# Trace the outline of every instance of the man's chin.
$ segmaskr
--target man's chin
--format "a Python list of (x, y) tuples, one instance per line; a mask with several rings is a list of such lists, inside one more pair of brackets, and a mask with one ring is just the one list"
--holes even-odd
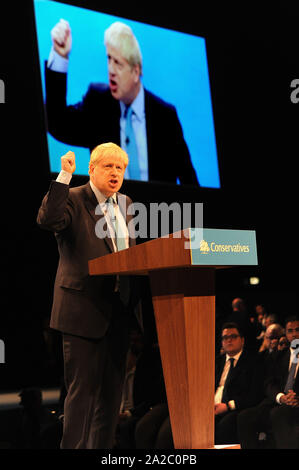
[(108, 186), (108, 190), (112, 192), (113, 193), (118, 192), (121, 186), (122, 185), (116, 184), (111, 184)]
[(114, 99), (119, 101), (121, 97), (120, 96), (117, 91), (118, 90), (114, 90), (110, 88), (110, 90), (111, 94)]

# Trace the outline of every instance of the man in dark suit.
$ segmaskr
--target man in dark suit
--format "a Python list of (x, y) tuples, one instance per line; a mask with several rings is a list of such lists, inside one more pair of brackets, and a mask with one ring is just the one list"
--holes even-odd
[[(89, 276), (88, 261), (135, 244), (134, 234), (128, 232), (128, 223), (132, 217), (127, 215), (126, 207), (131, 204), (131, 200), (118, 192), (122, 184), (125, 170), (128, 160), (127, 154), (119, 147), (112, 143), (98, 145), (92, 152), (89, 167), (90, 181), (82, 186), (69, 189), (69, 183), (75, 168), (75, 155), (71, 151), (62, 157), (62, 170), (56, 181), (52, 182), (49, 191), (44, 198), (38, 213), (37, 221), (40, 227), (55, 232), (60, 257), (56, 277), (50, 327), (62, 332), (63, 342), (65, 381), (67, 393), (64, 406), (64, 429), (61, 448), (112, 448), (117, 423), (124, 377), (126, 357), (129, 343), (130, 303), (132, 296), (132, 287), (128, 277)], [(107, 197), (114, 210), (114, 216), (110, 215)], [(122, 241), (123, 247), (117, 246)]]
[(239, 326), (235, 323), (227, 323), (222, 326), (222, 348), (224, 353), (216, 359), (215, 370), (215, 444), (231, 444), (239, 442), (237, 431), (237, 417), (239, 412), (245, 408), (258, 403), (262, 395), (262, 379), (261, 375), (262, 371), (257, 362), (257, 354), (244, 349), (244, 337)]
[(298, 434), (299, 420), (299, 384), (298, 373), (299, 351), (299, 322), (298, 317), (289, 317), (286, 321), (286, 336), (290, 344), (290, 348), (277, 352), (270, 369), (265, 379), (265, 397), (258, 406), (243, 411), (238, 418), (238, 430), (242, 448), (250, 449), (259, 447), (258, 437), (260, 432), (272, 433), (274, 438), (274, 444), (276, 448), (281, 449), (299, 448), (299, 438)]
[[(237, 416), (240, 411), (259, 402), (262, 394), (262, 370), (257, 361), (257, 354), (244, 349), (244, 337), (238, 325), (234, 323), (225, 323), (222, 328), (222, 347), (225, 353), (216, 359), (215, 376), (215, 444), (235, 444), (239, 442), (237, 431)], [(136, 436), (137, 448), (141, 448), (139, 442), (142, 442), (142, 448), (151, 448), (154, 444), (154, 448), (163, 449), (173, 449), (173, 442), (170, 421), (166, 404), (157, 405), (143, 417), (137, 425), (136, 434), (139, 433), (142, 437)]]
[[(131, 29), (119, 21), (111, 25), (105, 32), (105, 40), (108, 62), (109, 85), (98, 83), (91, 84), (81, 102), (74, 105), (66, 105), (67, 79), (67, 65), (72, 43), (70, 25), (62, 19), (52, 30), (53, 47), (45, 70), (46, 86), (46, 104), (48, 127), (49, 132), (57, 139), (68, 144), (86, 147), (91, 150), (100, 142), (114, 142), (126, 150), (131, 160), (124, 176), (131, 179), (156, 181), (176, 183), (178, 177), (181, 183), (198, 185), (198, 181), (182, 131), (175, 107), (159, 98), (144, 88), (140, 79), (142, 72), (142, 58), (138, 43)], [(134, 153), (137, 160), (133, 169)]]

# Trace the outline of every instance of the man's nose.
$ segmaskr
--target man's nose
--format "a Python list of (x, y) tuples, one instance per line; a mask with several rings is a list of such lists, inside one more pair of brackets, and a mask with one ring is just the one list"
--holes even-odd
[(115, 76), (115, 68), (114, 64), (112, 60), (111, 59), (108, 63), (108, 70), (109, 74), (113, 76), (114, 74)]

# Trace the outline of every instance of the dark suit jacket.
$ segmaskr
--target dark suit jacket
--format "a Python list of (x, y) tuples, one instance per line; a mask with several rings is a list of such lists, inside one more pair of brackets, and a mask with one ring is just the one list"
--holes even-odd
[[(105, 142), (113, 142), (120, 145), (120, 106), (118, 101), (113, 98), (107, 85), (99, 83), (91, 84), (82, 101), (75, 105), (66, 106), (67, 74), (51, 71), (46, 67), (45, 75), (46, 79), (46, 106), (49, 132), (57, 139), (68, 144), (85, 147), (91, 150), (98, 145)], [(148, 157), (149, 181), (175, 182), (178, 176), (181, 183), (198, 185), (196, 174), (192, 165), (189, 152), (176, 111), (175, 107), (167, 103), (145, 89), (145, 104)]]
[[(257, 404), (263, 397), (263, 386), (262, 373), (263, 371), (257, 360), (257, 355), (244, 350), (238, 360), (229, 379), (228, 378), (225, 385), (228, 396), (228, 401), (235, 400), (236, 410), (240, 410)], [(215, 391), (217, 388), (225, 365), (226, 355), (224, 354), (216, 358), (215, 377)]]
[[(283, 393), (285, 385), (286, 384), (289, 370), (290, 353), (290, 349), (285, 350), (277, 352), (276, 355), (275, 360), (272, 365), (271, 371), (265, 383), (265, 390), (267, 399), (276, 404), (276, 397), (278, 393)], [(299, 395), (299, 373), (297, 372), (294, 385), (294, 392)]]
[[(60, 257), (55, 282), (50, 327), (65, 333), (92, 338), (101, 338), (107, 330), (113, 311), (113, 295), (116, 279), (112, 276), (90, 276), (88, 270), (88, 260), (114, 252), (111, 238), (97, 238), (94, 225), (105, 215), (95, 215), (95, 209), (98, 203), (89, 183), (70, 189), (68, 185), (53, 181), (48, 192), (44, 198), (38, 213), (37, 222), (41, 228), (55, 232)], [(123, 200), (130, 204), (131, 200), (126, 197), (121, 198), (119, 193), (118, 198)], [(130, 246), (135, 245), (135, 239), (130, 237)], [(127, 224), (129, 220), (132, 216), (127, 216)]]

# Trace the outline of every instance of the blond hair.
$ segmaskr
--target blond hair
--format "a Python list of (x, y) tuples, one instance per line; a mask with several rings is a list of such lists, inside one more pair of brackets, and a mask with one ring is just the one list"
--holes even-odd
[(104, 36), (104, 42), (105, 46), (109, 45), (117, 49), (130, 65), (132, 67), (139, 64), (140, 69), (140, 73), (142, 73), (142, 56), (139, 44), (131, 28), (127, 25), (123, 23), (119, 22), (115, 22), (105, 31)]
[(127, 153), (120, 147), (116, 144), (109, 142), (108, 143), (104, 143), (97, 146), (93, 149), (90, 156), (89, 166), (89, 168), (91, 164), (96, 165), (97, 165), (102, 158), (110, 156), (121, 158), (124, 164), (125, 169), (127, 166), (129, 161)]

